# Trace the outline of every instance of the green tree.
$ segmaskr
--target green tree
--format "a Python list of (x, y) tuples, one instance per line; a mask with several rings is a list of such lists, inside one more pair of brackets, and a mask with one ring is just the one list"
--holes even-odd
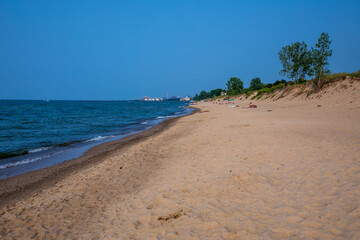
[(262, 88), (263, 84), (261, 81), (261, 79), (257, 77), (258, 78), (253, 78), (250, 83), (250, 89), (253, 90), (258, 90)]
[(315, 45), (315, 49), (312, 49), (313, 67), (314, 74), (318, 77), (318, 83), (320, 86), (320, 79), (322, 74), (328, 74), (331, 72), (330, 71), (327, 67), (328, 64), (329, 66), (328, 59), (331, 55), (332, 57), (332, 49), (330, 49), (330, 44), (331, 46), (332, 41), (330, 41), (329, 34), (323, 32), (319, 38), (317, 44)]
[(233, 77), (226, 83), (228, 92), (226, 93), (229, 95), (236, 95), (241, 93), (244, 87), (243, 88), (243, 83), (239, 78)]
[(209, 94), (205, 91), (201, 91), (199, 95), (199, 100), (201, 100), (205, 99), (209, 97)]
[(280, 51), (278, 52), (279, 58), (283, 68), (280, 72), (280, 75), (284, 76), (288, 78), (293, 79), (293, 63), (292, 59), (293, 55), (293, 50), (291, 45), (287, 45), (287, 46), (282, 47)]
[(209, 94), (210, 96), (209, 97), (211, 98), (216, 96), (220, 96), (222, 91), (224, 90), (220, 88), (216, 88), (218, 89), (211, 90)]
[(297, 82), (300, 78), (304, 80), (306, 76), (306, 75), (311, 76), (312, 74), (312, 55), (310, 50), (308, 50), (307, 45), (305, 42), (297, 42), (293, 44), (293, 57), (294, 67), (293, 69), (295, 78), (295, 82)]
[(198, 101), (199, 100), (199, 96), (200, 95), (196, 94), (195, 95), (193, 98), (193, 100)]
[(309, 51), (305, 42), (298, 42), (282, 47), (278, 54), (279, 54), (279, 58), (284, 68), (280, 72), (280, 74), (289, 78), (296, 82), (300, 79), (299, 78), (305, 79), (306, 75), (312, 76), (312, 56), (311, 51)]

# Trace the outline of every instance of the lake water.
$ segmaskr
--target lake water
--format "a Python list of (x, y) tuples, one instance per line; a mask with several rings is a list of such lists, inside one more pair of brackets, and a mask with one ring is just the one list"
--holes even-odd
[(26, 172), (46, 167), (81, 156), (88, 149), (101, 143), (119, 139), (131, 134), (145, 130), (168, 118), (189, 114), (192, 110), (184, 107), (189, 104), (185, 102), (167, 101), (159, 102), (133, 101), (42, 101), (0, 100), (0, 179), (6, 178)]

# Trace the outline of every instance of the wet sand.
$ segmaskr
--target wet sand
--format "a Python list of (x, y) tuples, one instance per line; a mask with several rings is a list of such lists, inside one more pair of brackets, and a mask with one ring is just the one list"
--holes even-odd
[[(96, 156), (97, 162), (73, 171), (64, 177), (60, 177), (41, 188), (30, 191), (28, 195), (3, 204), (0, 213), (0, 233), (3, 239), (205, 239), (360, 239), (360, 108), (359, 83), (353, 83), (341, 91), (329, 89), (323, 94), (310, 99), (284, 97), (277, 101), (267, 100), (254, 103), (260, 106), (256, 109), (231, 108), (227, 105), (204, 103), (197, 105), (199, 112), (176, 120), (166, 128), (140, 141), (136, 141), (108, 154)], [(249, 100), (235, 100), (235, 104), (245, 107)]]

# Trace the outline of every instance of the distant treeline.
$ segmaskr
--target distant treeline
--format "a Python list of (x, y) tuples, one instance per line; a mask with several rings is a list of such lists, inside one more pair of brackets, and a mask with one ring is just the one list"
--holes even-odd
[(193, 100), (199, 101), (204, 99), (211, 98), (219, 96), (221, 96), (222, 91), (223, 92), (227, 92), (223, 89), (219, 88), (212, 90), (208, 92), (204, 91), (202, 91), (198, 94), (196, 94), (193, 98)]
[[(244, 88), (243, 81), (236, 77), (233, 77), (226, 83), (226, 95), (231, 96), (242, 94), (246, 94), (253, 91), (258, 91), (269, 92), (289, 84), (301, 84), (306, 82), (306, 77), (314, 77), (318, 85), (320, 85), (321, 76), (330, 74), (330, 70), (326, 67), (329, 66), (328, 59), (332, 54), (330, 47), (331, 42), (327, 33), (322, 33), (314, 47), (308, 48), (306, 42), (298, 42), (282, 47), (279, 52), (278, 55), (283, 68), (280, 72), (281, 75), (291, 79), (291, 81), (282, 80), (278, 80), (273, 83), (266, 84), (262, 83), (260, 78), (254, 78), (251, 80), (249, 88)], [(209, 91), (211, 92), (202, 91), (192, 99), (199, 101), (204, 99), (216, 97), (221, 95), (224, 90), (219, 88)]]

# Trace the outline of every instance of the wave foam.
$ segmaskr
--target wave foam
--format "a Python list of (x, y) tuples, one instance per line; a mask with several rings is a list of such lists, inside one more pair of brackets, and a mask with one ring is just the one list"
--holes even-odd
[(10, 168), (13, 167), (26, 164), (38, 161), (45, 158), (49, 157), (53, 155), (58, 154), (63, 151), (58, 151), (60, 152), (57, 152), (53, 154), (43, 156), (39, 157), (25, 159), (21, 161), (0, 165), (0, 169)]
[(50, 149), (50, 147), (40, 147), (40, 148), (29, 150), (29, 153), (33, 153), (43, 151)]
[(97, 136), (93, 138), (86, 141), (87, 142), (97, 141), (109, 138), (114, 137), (112, 136)]

